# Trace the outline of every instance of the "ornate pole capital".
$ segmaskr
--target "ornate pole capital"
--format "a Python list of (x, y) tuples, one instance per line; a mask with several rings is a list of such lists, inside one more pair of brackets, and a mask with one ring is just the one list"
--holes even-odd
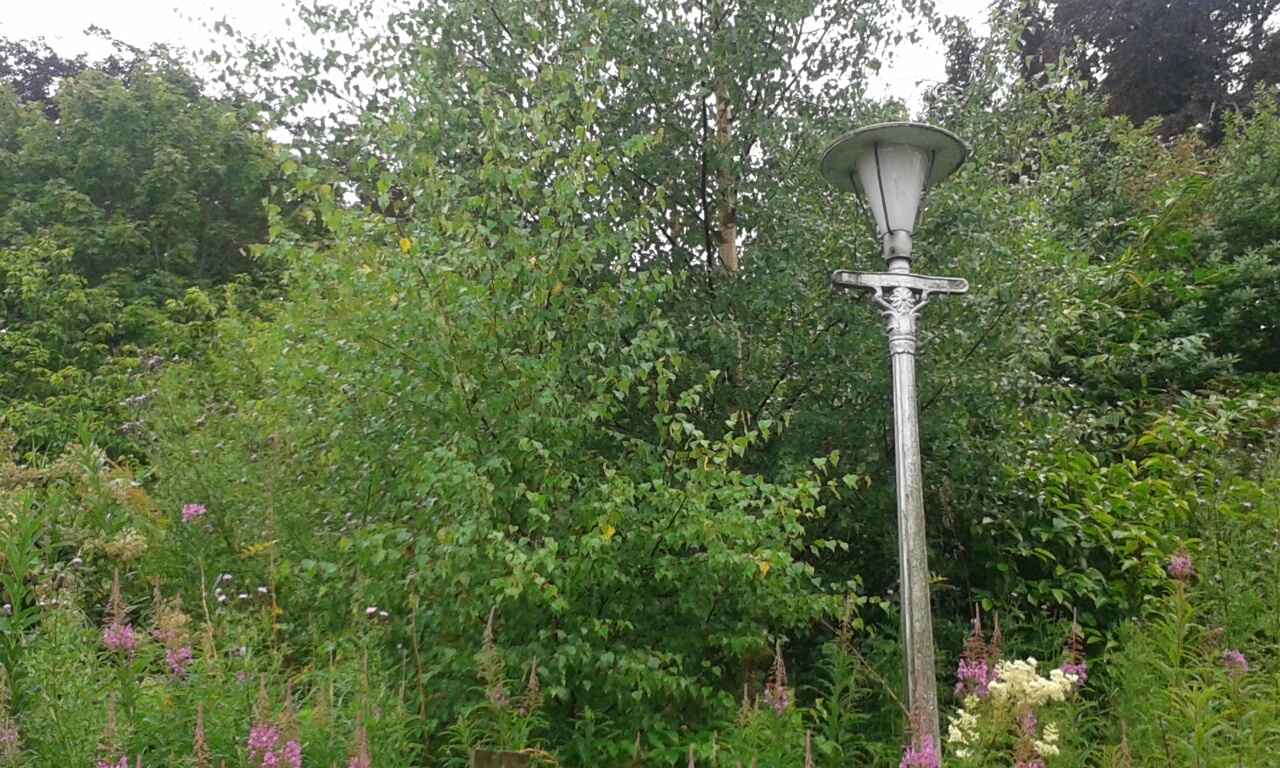
[(969, 288), (967, 281), (961, 278), (934, 277), (903, 272), (869, 273), (840, 270), (833, 273), (832, 282), (837, 288), (867, 292), (886, 320), (891, 354), (915, 354), (918, 320), (923, 310), (930, 302), (933, 295), (940, 294), (961, 295), (967, 293)]

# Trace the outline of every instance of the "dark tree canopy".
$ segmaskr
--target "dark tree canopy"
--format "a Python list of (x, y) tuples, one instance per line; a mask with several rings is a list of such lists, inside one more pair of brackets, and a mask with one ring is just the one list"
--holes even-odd
[(1109, 97), (1112, 114), (1129, 116), (1135, 123), (1161, 117), (1161, 132), (1169, 136), (1199, 124), (1216, 124), (1223, 111), (1239, 109), (1249, 102), (1258, 84), (1274, 84), (1280, 80), (1275, 53), (1275, 33), (1271, 23), (1280, 4), (1277, 0), (1177, 0), (1169, 3), (1146, 0), (1050, 0), (1028, 4), (1022, 11), (1027, 27), (1020, 40), (1027, 74), (1035, 75), (1064, 56), (1090, 84)]
[[(51, 48), (42, 37), (32, 40), (0, 39), (0, 83), (9, 84), (23, 103), (41, 103), (50, 117), (57, 117), (58, 106), (55, 95), (61, 82), (89, 70), (94, 70), (125, 83), (137, 64), (171, 57), (166, 46), (155, 46), (145, 51), (114, 38), (108, 31), (95, 26), (86, 30), (86, 35), (102, 38), (111, 44), (115, 52), (101, 60), (91, 61), (85, 53), (70, 57), (63, 56)], [(198, 89), (191, 94), (198, 95)]]

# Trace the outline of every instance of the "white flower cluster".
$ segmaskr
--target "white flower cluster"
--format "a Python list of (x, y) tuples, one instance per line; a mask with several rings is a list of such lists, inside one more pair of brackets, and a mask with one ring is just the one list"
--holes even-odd
[[(1049, 702), (1061, 702), (1073, 691), (1078, 679), (1077, 675), (1064, 673), (1059, 669), (1051, 670), (1047, 678), (1037, 674), (1038, 661), (1032, 657), (1024, 660), (998, 662), (995, 668), (995, 679), (988, 685), (989, 699), (973, 695), (967, 696), (962, 707), (949, 724), (947, 742), (954, 746), (956, 757), (963, 759), (971, 755), (971, 749), (980, 739), (980, 723), (978, 711), (989, 700), (993, 710), (990, 715), (994, 727), (995, 722), (1019, 712), (1031, 712)], [(1041, 757), (1051, 757), (1059, 754), (1058, 740), (1059, 736), (1056, 726), (1049, 724), (1031, 745)]]
[(1057, 756), (1060, 752), (1057, 742), (1059, 736), (1057, 728), (1053, 723), (1045, 726), (1040, 739), (1033, 742), (1033, 747), (1040, 756), (1045, 758)]
[(965, 704), (953, 719), (949, 726), (947, 738), (948, 743), (956, 746), (955, 753), (957, 757), (963, 759), (969, 756), (970, 752), (969, 746), (976, 742), (979, 736), (978, 732), (979, 722), (976, 714), (969, 707), (978, 701), (978, 697), (970, 696), (966, 698)]
[(1077, 675), (1067, 675), (1059, 669), (1051, 670), (1048, 678), (1039, 676), (1035, 670), (1039, 662), (1034, 658), (1023, 660), (998, 662), (995, 671), (996, 678), (988, 687), (992, 700), (998, 706), (1008, 706), (1012, 708), (1020, 708), (1024, 705), (1033, 709), (1051, 701), (1063, 702), (1078, 680)]

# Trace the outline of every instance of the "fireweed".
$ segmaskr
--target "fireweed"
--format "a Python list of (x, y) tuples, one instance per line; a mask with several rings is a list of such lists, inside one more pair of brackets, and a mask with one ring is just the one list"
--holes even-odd
[[(509, 688), (503, 659), (495, 638), (496, 609), (491, 609), (482, 635), (481, 650), (475, 657), (484, 698), (483, 703), (464, 714), (454, 728), (454, 748), (465, 751), (480, 746), (495, 746), (501, 749), (522, 749), (534, 746), (534, 734), (546, 724), (542, 712), (543, 698), (538, 673), (537, 658), (532, 661), (521, 693), (517, 694), (520, 684), (519, 679)], [(377, 612), (367, 615), (372, 621), (382, 618)]]
[(719, 755), (717, 765), (766, 766), (796, 766), (812, 764), (812, 737), (806, 733), (808, 710), (797, 703), (794, 689), (790, 686), (780, 643), (775, 642), (774, 659), (757, 694), (752, 692), (759, 683), (744, 683), (741, 704), (732, 726), (718, 735), (708, 756)]
[(357, 716), (354, 734), (348, 749), (349, 755), (347, 768), (372, 768), (372, 761), (368, 744), (367, 731), (360, 716)]
[(185, 676), (187, 668), (193, 660), (193, 650), (190, 640), (190, 634), (187, 628), (188, 618), (181, 610), (181, 598), (176, 596), (168, 600), (163, 598), (157, 585), (154, 590), (153, 599), (155, 626), (152, 635), (165, 648), (165, 665), (171, 681), (179, 681)]
[(765, 705), (773, 710), (774, 714), (781, 718), (791, 703), (784, 660), (782, 655), (780, 642), (776, 642), (774, 660), (762, 698)]
[(201, 519), (205, 516), (207, 510), (203, 504), (186, 504), (181, 511), (182, 522), (188, 524)]
[(255, 768), (301, 768), (302, 757), (300, 743), (297, 736), (297, 726), (291, 703), (291, 692), (286, 688), (282, 713), (278, 720), (272, 717), (264, 679), (260, 681), (259, 692), (256, 707), (256, 723), (251, 727), (248, 741), (249, 765)]
[(108, 697), (107, 710), (107, 717), (102, 734), (100, 735), (97, 750), (100, 756), (95, 762), (94, 768), (128, 768), (128, 760), (121, 746), (116, 723), (116, 700), (114, 692)]
[(136, 640), (126, 612), (124, 606), (120, 586), (118, 569), (113, 576), (113, 584), (107, 614), (106, 623), (102, 632), (102, 643), (110, 651), (115, 652), (120, 651), (131, 653), (136, 650)]

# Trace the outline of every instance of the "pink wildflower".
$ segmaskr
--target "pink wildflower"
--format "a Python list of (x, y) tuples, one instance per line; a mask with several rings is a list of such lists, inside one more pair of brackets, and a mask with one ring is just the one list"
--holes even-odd
[(904, 748), (904, 753), (898, 768), (940, 768), (940, 756), (938, 750), (933, 746), (931, 735), (925, 735), (918, 739), (913, 739), (912, 744)]
[(20, 752), (19, 731), (17, 725), (13, 720), (3, 713), (3, 702), (0, 702), (0, 759), (16, 765)]
[(767, 684), (763, 696), (764, 703), (769, 706), (774, 710), (775, 715), (781, 717), (790, 704), (788, 692), (785, 688), (778, 688), (772, 682)]
[(103, 644), (111, 651), (125, 650), (131, 652), (137, 648), (133, 630), (130, 625), (121, 593), (118, 571), (113, 573), (113, 585), (107, 612), (107, 623), (103, 630), (102, 637)]
[(1222, 658), (1220, 663), (1228, 673), (1233, 677), (1238, 677), (1248, 672), (1249, 668), (1246, 658), (1239, 650), (1223, 650)]
[(1037, 719), (1031, 707), (1027, 704), (1018, 716), (1018, 740), (1016, 744), (1014, 756), (1016, 760), (1014, 768), (1045, 768), (1044, 763), (1038, 753), (1035, 742)]
[(200, 504), (187, 504), (181, 509), (182, 522), (188, 524), (196, 520), (203, 518), (207, 511), (204, 505)]
[(1067, 638), (1064, 649), (1066, 659), (1059, 669), (1067, 677), (1075, 676), (1075, 686), (1082, 686), (1088, 681), (1087, 668), (1084, 656), (1083, 638), (1073, 614), (1072, 625)]
[(964, 642), (964, 648), (957, 670), (956, 695), (962, 697), (970, 695), (984, 697), (988, 695), (988, 685), (995, 680), (994, 666), (998, 658), (998, 640), (993, 636), (993, 644), (989, 645), (983, 634), (980, 617), (976, 615), (971, 623), (973, 629)]
[(132, 628), (129, 624), (119, 624), (114, 622), (104, 627), (102, 635), (102, 641), (109, 651), (134, 651), (136, 647), (136, 642)]
[(1190, 556), (1183, 547), (1179, 547), (1171, 557), (1168, 569), (1169, 576), (1174, 580), (1184, 582), (1189, 580), (1195, 574), (1195, 568)]
[(509, 704), (509, 700), (505, 693), (505, 681), (499, 680), (493, 688), (487, 695), (489, 699), (496, 708), (504, 708)]
[(349, 751), (350, 757), (346, 768), (372, 768), (372, 762), (367, 741), (367, 732), (358, 714), (355, 729)]
[(537, 661), (536, 656), (531, 663), (529, 675), (523, 697), (521, 709), (522, 714), (529, 714), (541, 708), (543, 701), (537, 667)]
[(1074, 681), (1075, 685), (1080, 686), (1084, 685), (1088, 678), (1087, 671), (1087, 665), (1082, 661), (1078, 663), (1065, 662), (1059, 668), (1065, 676), (1070, 677), (1074, 676), (1077, 679)]
[[(484, 684), (486, 695), (493, 706), (503, 709), (510, 703), (505, 693), (505, 682), (504, 665), (500, 654), (497, 650), (494, 632), (496, 606), (491, 609), (482, 637), (482, 647), (478, 656), (480, 679)], [(376, 606), (371, 606), (366, 609), (366, 615), (371, 616), (377, 612)]]
[[(98, 751), (104, 756), (96, 761), (95, 768), (113, 768), (118, 764), (128, 768), (124, 752), (119, 746), (119, 739), (116, 724), (115, 694), (111, 693), (108, 698), (106, 723), (99, 738)], [(115, 760), (114, 755), (120, 755), (119, 761)]]
[(1035, 730), (1037, 723), (1037, 719), (1033, 710), (1028, 706), (1023, 710), (1018, 719), (1019, 731), (1021, 735), (1032, 738), (1035, 734)]
[(248, 745), (250, 764), (258, 768), (272, 768), (278, 764), (275, 752), (279, 737), (278, 730), (273, 726), (262, 724), (251, 728)]
[(959, 663), (957, 671), (958, 681), (955, 688), (957, 696), (975, 695), (981, 698), (989, 695), (988, 686), (994, 679), (994, 675), (989, 672), (986, 660), (981, 658), (974, 660), (962, 658)]
[(784, 660), (781, 651), (780, 641), (775, 646), (775, 657), (763, 695), (763, 699), (766, 704), (772, 707), (776, 716), (781, 717), (791, 704), (789, 696), (788, 683)]
[[(908, 743), (904, 748), (904, 752), (899, 768), (940, 768), (941, 757), (939, 746), (933, 743), (933, 736), (925, 730), (926, 717), (923, 706), (924, 690), (922, 667), (918, 667), (914, 705), (910, 714), (907, 727)], [(975, 620), (975, 630), (977, 625)]]
[(191, 764), (191, 768), (211, 768), (212, 760), (206, 740), (203, 719), (203, 702), (197, 702), (197, 716), (194, 735)]
[(301, 768), (302, 757), (300, 743), (296, 740), (290, 739), (285, 744), (279, 756), (279, 764), (285, 768)]
[(171, 679), (176, 679), (184, 676), (188, 665), (192, 662), (193, 656), (193, 651), (191, 646), (187, 645), (174, 649), (167, 650), (165, 658), (169, 669)]

